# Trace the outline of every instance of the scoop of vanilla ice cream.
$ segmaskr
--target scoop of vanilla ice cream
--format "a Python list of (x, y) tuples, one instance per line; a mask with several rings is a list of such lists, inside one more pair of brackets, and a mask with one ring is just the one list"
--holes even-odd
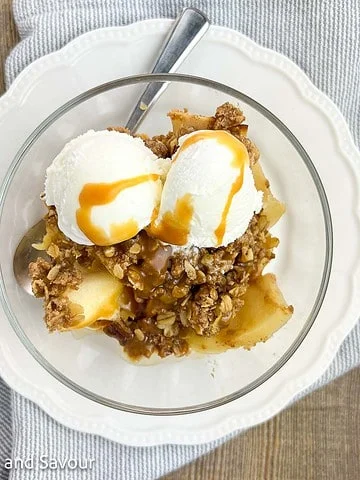
[[(186, 246), (209, 247), (217, 247), (226, 245), (238, 238), (245, 232), (253, 215), (262, 209), (262, 193), (256, 190), (246, 147), (227, 131), (208, 131), (197, 131), (179, 138), (179, 149), (175, 154), (163, 188), (159, 213), (152, 227), (153, 234), (165, 242)], [(184, 229), (188, 231), (184, 236)]]
[(166, 164), (158, 162), (156, 155), (138, 138), (134, 138), (127, 134), (114, 131), (90, 131), (70, 141), (57, 156), (46, 171), (45, 190), (45, 200), (48, 205), (54, 205), (57, 211), (59, 228), (68, 237), (79, 244), (88, 245), (96, 244), (103, 245), (110, 245), (130, 238), (150, 223), (154, 210), (159, 204), (162, 187), (160, 177), (166, 168)]

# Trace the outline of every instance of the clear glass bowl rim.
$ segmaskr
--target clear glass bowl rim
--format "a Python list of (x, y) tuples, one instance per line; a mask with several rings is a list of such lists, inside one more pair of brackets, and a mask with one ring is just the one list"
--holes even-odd
[(251, 106), (263, 115), (276, 126), (291, 143), (301, 157), (313, 180), (319, 196), (324, 220), (326, 248), (325, 261), (318, 293), (310, 314), (298, 336), (282, 357), (269, 369), (262, 375), (255, 380), (239, 390), (218, 399), (196, 405), (168, 408), (152, 408), (122, 403), (96, 394), (80, 386), (68, 378), (55, 368), (42, 355), (32, 343), (25, 333), (16, 317), (13, 313), (7, 298), (2, 268), (0, 264), (0, 299), (5, 312), (12, 327), (23, 344), (36, 361), (57, 380), (78, 394), (104, 406), (131, 413), (163, 416), (189, 414), (204, 411), (227, 404), (247, 394), (258, 387), (272, 377), (292, 356), (301, 344), (315, 321), (324, 299), (331, 272), (333, 249), (333, 235), (331, 215), (326, 193), (319, 175), (314, 165), (306, 151), (299, 141), (283, 122), (264, 106), (249, 96), (231, 87), (209, 79), (185, 74), (141, 74), (122, 78), (101, 84), (86, 91), (73, 98), (58, 108), (43, 121), (38, 126), (28, 137), (18, 151), (8, 169), (0, 188), (0, 224), (3, 213), (4, 201), (12, 180), (24, 157), (32, 146), (45, 130), (63, 115), (78, 105), (87, 100), (106, 91), (125, 86), (158, 82), (176, 82), (193, 84), (213, 89), (230, 96)]

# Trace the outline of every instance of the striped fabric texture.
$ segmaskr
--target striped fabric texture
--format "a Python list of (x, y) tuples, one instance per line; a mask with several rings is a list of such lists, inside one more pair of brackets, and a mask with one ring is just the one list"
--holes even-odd
[[(240, 31), (262, 45), (276, 50), (288, 56), (305, 71), (317, 87), (326, 93), (338, 106), (346, 118), (358, 147), (360, 142), (360, 2), (356, 0), (209, 0), (188, 1), (175, 0), (14, 0), (14, 15), (22, 40), (9, 56), (6, 66), (6, 81), (8, 86), (23, 68), (37, 58), (61, 47), (73, 38), (84, 32), (100, 27), (122, 25), (148, 18), (175, 17), (183, 6), (195, 6), (205, 11), (213, 23), (226, 26)], [(209, 451), (227, 439), (209, 444), (196, 446), (172, 446), (144, 448), (134, 448), (114, 443), (93, 435), (82, 434), (64, 427), (49, 417), (34, 404), (12, 391), (0, 379), (0, 479), (40, 480), (44, 479), (135, 480), (146, 480), (155, 479)], [(328, 371), (306, 393), (330, 381), (335, 377), (360, 364), (360, 327), (359, 323), (346, 340)], [(94, 459), (90, 468), (85, 470), (68, 468), (52, 471), (48, 469), (42, 470), (39, 460), (41, 455), (59, 459), (73, 458), (79, 461)], [(10, 457), (24, 459), (34, 457), (34, 468), (6, 470), (4, 461)]]

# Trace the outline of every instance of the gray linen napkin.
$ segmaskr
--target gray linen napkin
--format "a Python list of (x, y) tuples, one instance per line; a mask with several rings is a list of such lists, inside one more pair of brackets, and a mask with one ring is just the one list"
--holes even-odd
[[(356, 0), (224, 0), (179, 1), (175, 0), (15, 0), (14, 5), (15, 18), (22, 40), (9, 56), (6, 66), (6, 80), (8, 86), (24, 67), (40, 56), (57, 49), (79, 34), (95, 28), (128, 24), (145, 18), (174, 17), (183, 6), (195, 6), (205, 11), (213, 23), (228, 26), (244, 33), (262, 45), (276, 50), (288, 56), (300, 66), (317, 86), (332, 98), (345, 116), (358, 146), (360, 139), (360, 2)], [(82, 434), (59, 425), (31, 402), (12, 391), (0, 379), (0, 479), (8, 478), (9, 473), (4, 466), (6, 458), (39, 458), (41, 454), (47, 454), (51, 458), (95, 459), (93, 467), (87, 470), (71, 470), (54, 471), (34, 469), (11, 470), (10, 475), (11, 479), (102, 479), (147, 480), (154, 479), (192, 460), (219, 445), (221, 441), (199, 446), (171, 446), (144, 448), (133, 448), (117, 444), (93, 435)], [(346, 340), (331, 366), (321, 379), (306, 392), (315, 389), (360, 364), (360, 327), (359, 323)]]

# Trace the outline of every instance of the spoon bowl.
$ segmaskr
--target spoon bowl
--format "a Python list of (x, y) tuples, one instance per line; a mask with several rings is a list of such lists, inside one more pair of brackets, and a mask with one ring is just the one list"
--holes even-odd
[(29, 273), (28, 275), (29, 264), (41, 256), (45, 259), (49, 258), (45, 251), (40, 251), (33, 247), (34, 244), (41, 242), (45, 233), (45, 224), (44, 220), (41, 220), (28, 230), (22, 238), (17, 247), (14, 255), (13, 264), (13, 270), (17, 283), (29, 294), (33, 295)]

